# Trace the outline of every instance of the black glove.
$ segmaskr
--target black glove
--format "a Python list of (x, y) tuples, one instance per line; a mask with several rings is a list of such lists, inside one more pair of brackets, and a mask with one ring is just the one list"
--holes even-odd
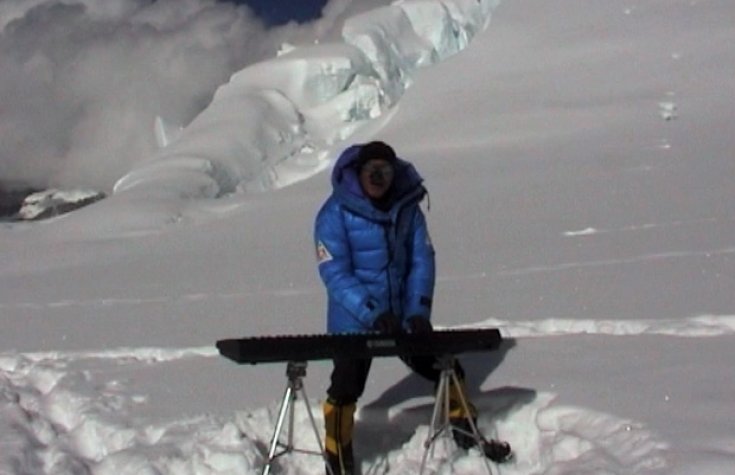
[(390, 312), (384, 312), (377, 317), (374, 321), (372, 326), (374, 330), (380, 333), (387, 334), (395, 334), (401, 332), (401, 322), (399, 318)]
[(410, 332), (414, 334), (427, 334), (433, 332), (433, 327), (431, 323), (428, 318), (418, 315), (409, 317), (407, 321)]

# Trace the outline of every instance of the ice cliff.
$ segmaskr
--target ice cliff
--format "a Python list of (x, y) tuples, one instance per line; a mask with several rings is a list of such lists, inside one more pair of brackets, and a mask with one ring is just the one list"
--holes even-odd
[(209, 106), (173, 139), (158, 140), (168, 144), (150, 159), (141, 163), (117, 182), (114, 189), (116, 195), (134, 191), (136, 196), (167, 198), (215, 198), (237, 191), (279, 188), (312, 175), (330, 165), (329, 149), (338, 146), (357, 130), (386, 116), (410, 85), (416, 69), (433, 64), (464, 49), (475, 34), (485, 28), (499, 0), (405, 0), (349, 18), (342, 27), (343, 42), (296, 47), (273, 59), (250, 66), (236, 73), (217, 90)]

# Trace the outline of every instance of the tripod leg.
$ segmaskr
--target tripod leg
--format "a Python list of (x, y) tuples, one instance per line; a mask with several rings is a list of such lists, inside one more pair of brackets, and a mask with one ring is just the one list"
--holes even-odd
[(279, 411), (277, 422), (272, 440), (270, 445), (267, 462), (263, 469), (261, 475), (268, 475), (270, 472), (272, 461), (274, 460), (279, 441), (280, 434), (282, 430), (288, 410), (292, 406), (293, 388), (289, 383), (285, 391)]
[[(430, 450), (436, 440), (443, 431), (447, 430), (447, 437), (453, 431), (449, 418), (450, 410), (450, 384), (453, 384), (458, 390), (459, 399), (472, 432), (472, 436), (476, 441), (478, 446), (482, 446), (484, 440), (477, 427), (472, 417), (468, 401), (458, 377), (452, 367), (446, 366), (441, 373), (429, 434), (425, 443), (425, 449), (419, 474), (423, 474)], [(488, 475), (493, 475), (491, 467), (487, 459), (483, 457), (483, 461), (487, 471)], [(437, 430), (437, 422), (440, 418), (442, 425)]]
[[(433, 450), (433, 444), (436, 439), (445, 428), (448, 421), (448, 400), (449, 392), (448, 379), (443, 371), (442, 371), (436, 393), (436, 397), (429, 429), (424, 445), (425, 448), (419, 474), (423, 474), (430, 450)], [(437, 430), (437, 424), (441, 419), (441, 427)]]
[(460, 382), (458, 378), (454, 372), (452, 372), (451, 377), (452, 381), (457, 389), (457, 393), (464, 413), (465, 414), (465, 418), (468, 422), (472, 431), (472, 434), (479, 443), (482, 438), (477, 428), (467, 401), (466, 395)]
[(310, 406), (308, 403), (308, 399), (305, 390), (302, 385), (301, 391), (303, 400), (304, 400), (307, 411), (308, 416), (314, 432), (318, 446), (320, 452), (325, 463), (326, 469), (329, 475), (337, 475), (332, 472), (332, 469), (328, 462), (328, 461), (324, 446), (322, 442), (314, 416)]
[[(451, 379), (457, 389), (457, 391), (466, 419), (470, 426), (474, 438), (478, 447), (482, 447), (484, 440), (483, 436), (481, 435), (473, 418), (470, 410), (466, 395), (455, 372), (451, 370)], [(488, 475), (493, 475), (490, 465), (487, 458), (483, 457), (483, 460), (488, 473)]]
[(290, 409), (288, 413), (288, 434), (286, 448), (287, 451), (292, 451), (294, 448), (294, 444), (293, 440), (295, 432), (295, 410), (296, 402), (298, 398), (298, 388), (292, 388), (291, 403)]

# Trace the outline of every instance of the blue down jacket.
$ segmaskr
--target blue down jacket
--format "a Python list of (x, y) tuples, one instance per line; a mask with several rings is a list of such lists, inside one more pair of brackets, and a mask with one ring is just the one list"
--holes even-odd
[(418, 204), (426, 194), (421, 177), (410, 163), (398, 158), (391, 196), (391, 207), (386, 211), (378, 210), (363, 193), (354, 164), (361, 146), (355, 145), (344, 151), (336, 163), (332, 173), (333, 191), (318, 213), (315, 225), (315, 240), (319, 273), (326, 286), (328, 297), (327, 331), (331, 333), (361, 332), (370, 330), (376, 317), (389, 310), (403, 320), (413, 316), (430, 317), (435, 279), (434, 250), (430, 240), (424, 215)]

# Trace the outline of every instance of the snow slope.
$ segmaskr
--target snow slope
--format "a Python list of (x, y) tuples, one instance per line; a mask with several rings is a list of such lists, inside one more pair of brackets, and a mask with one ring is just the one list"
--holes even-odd
[[(428, 218), (440, 262), (434, 324), (445, 327), (499, 327), (507, 340), (501, 352), (463, 357), (482, 430), (511, 441), (517, 460), (493, 470), (503, 474), (639, 473), (730, 474), (735, 468), (735, 373), (731, 365), (735, 335), (733, 183), (733, 36), (730, 6), (726, 0), (613, 2), (516, 0), (499, 5), (487, 30), (483, 15), (465, 32), (478, 33), (463, 53), (447, 57), (417, 47), (417, 36), (437, 46), (450, 17), (437, 15), (437, 3), (402, 2), (414, 6), (413, 34), (394, 10), (369, 13), (346, 31), (379, 31), (373, 57), (353, 42), (293, 52), (235, 75), (217, 94), (224, 104), (215, 102), (155, 159), (123, 176), (113, 197), (72, 215), (37, 224), (3, 225), (0, 230), (0, 473), (258, 473), (284, 386), (283, 365), (240, 367), (217, 356), (213, 341), (231, 336), (321, 332), (323, 324), (324, 293), (315, 271), (310, 231), (314, 213), (328, 192), (327, 169), (334, 153), (352, 141), (379, 136), (419, 166), (432, 195)], [(376, 360), (358, 417), (357, 450), (364, 473), (416, 473), (431, 411), (430, 387), (393, 359)], [(457, 454), (440, 447), (431, 465), (433, 473), (485, 473), (476, 454)], [(318, 413), (331, 366), (312, 362), (306, 384), (312, 408)], [(383, 99), (346, 116), (365, 97), (344, 84), (347, 71), (367, 71), (364, 82)], [(319, 458), (299, 455), (280, 459), (281, 474), (323, 473)], [(303, 406), (299, 406), (297, 444), (314, 446)], [(414, 59), (406, 74), (400, 72), (397, 51)], [(283, 88), (278, 92), (260, 90), (268, 76)], [(326, 97), (346, 86), (347, 98)], [(390, 49), (384, 39), (395, 39), (401, 48)], [(318, 64), (334, 73), (329, 82)]]

